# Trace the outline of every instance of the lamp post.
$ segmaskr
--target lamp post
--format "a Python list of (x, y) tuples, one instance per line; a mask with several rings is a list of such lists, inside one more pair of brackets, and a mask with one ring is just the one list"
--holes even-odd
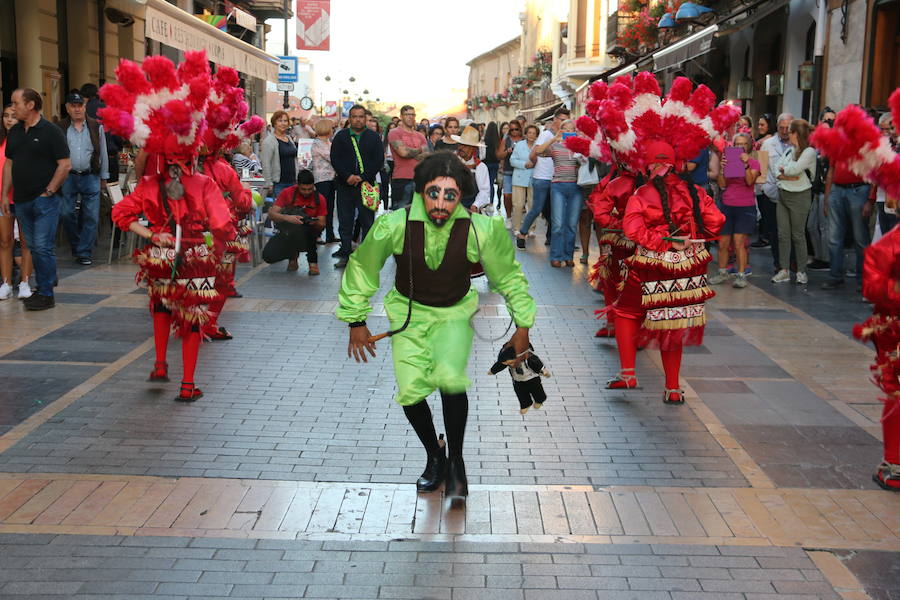
[[(288, 34), (289, 6), (290, 0), (284, 0), (283, 6), (284, 10), (284, 56), (288, 56)], [(285, 90), (283, 101), (283, 109), (288, 110), (290, 106), (289, 97), (289, 92)]]

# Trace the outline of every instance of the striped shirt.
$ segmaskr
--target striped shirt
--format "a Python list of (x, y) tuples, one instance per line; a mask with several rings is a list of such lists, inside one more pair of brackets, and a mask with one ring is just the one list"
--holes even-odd
[(550, 153), (554, 166), (552, 182), (577, 182), (579, 164), (572, 151), (570, 150), (562, 143), (557, 142), (551, 145), (550, 149)]

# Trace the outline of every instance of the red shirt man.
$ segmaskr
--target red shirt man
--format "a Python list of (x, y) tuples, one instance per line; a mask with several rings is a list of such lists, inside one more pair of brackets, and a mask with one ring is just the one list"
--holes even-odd
[(413, 179), (415, 166), (424, 156), (427, 151), (427, 141), (425, 136), (415, 130), (416, 120), (415, 110), (412, 106), (406, 105), (401, 108), (401, 121), (398, 127), (389, 132), (387, 140), (390, 146), (394, 162), (394, 168), (391, 178), (391, 208), (395, 209), (403, 207), (411, 201), (412, 192), (407, 190), (411, 185)]
[(318, 275), (320, 271), (317, 264), (317, 244), (316, 240), (325, 224), (327, 209), (325, 198), (315, 190), (314, 178), (311, 172), (304, 170), (298, 174), (298, 184), (287, 188), (279, 194), (269, 212), (269, 216), (276, 225), (283, 224), (280, 228), (279, 234), (269, 240), (263, 250), (262, 257), (264, 261), (270, 264), (288, 259), (287, 271), (295, 271), (299, 268), (297, 259), (300, 252), (306, 252), (309, 265), (309, 275)]

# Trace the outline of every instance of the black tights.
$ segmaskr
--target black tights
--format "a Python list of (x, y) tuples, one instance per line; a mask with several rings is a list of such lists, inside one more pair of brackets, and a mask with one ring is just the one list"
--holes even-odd
[[(465, 392), (457, 394), (449, 394), (441, 391), (443, 413), (448, 445), (449, 456), (461, 456), (468, 412), (468, 399)], [(424, 398), (420, 403), (402, 407), (406, 416), (429, 455), (433, 456), (441, 452), (434, 426), (432, 414), (427, 402)]]

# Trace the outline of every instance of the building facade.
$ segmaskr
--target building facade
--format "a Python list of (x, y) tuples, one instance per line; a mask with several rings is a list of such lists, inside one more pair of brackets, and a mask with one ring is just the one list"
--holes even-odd
[(512, 79), (520, 73), (520, 53), (521, 37), (516, 37), (474, 58), (467, 63), (469, 70), (467, 110), (468, 117), (478, 122), (509, 121), (516, 116), (519, 104), (517, 96), (511, 92)]
[[(252, 2), (212, 2), (204, 0), (181, 0), (170, 2), (163, 0), (6, 0), (0, 3), (0, 81), (4, 105), (9, 102), (12, 92), (18, 87), (31, 87), (43, 94), (44, 114), (49, 118), (62, 116), (65, 91), (90, 83), (101, 85), (115, 80), (115, 68), (121, 58), (141, 62), (147, 55), (164, 55), (177, 62), (186, 50), (206, 49), (210, 62), (236, 68), (241, 76), (252, 112), (265, 112), (265, 82), (277, 80), (277, 59), (263, 51), (265, 31), (262, 19), (276, 16), (264, 1), (259, 8)], [(229, 10), (230, 17), (224, 31), (205, 22), (196, 16), (211, 10)]]

